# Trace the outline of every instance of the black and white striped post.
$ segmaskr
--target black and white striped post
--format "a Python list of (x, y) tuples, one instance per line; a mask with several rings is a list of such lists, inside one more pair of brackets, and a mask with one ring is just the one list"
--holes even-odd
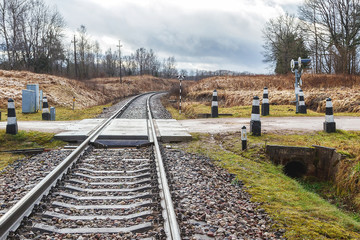
[(178, 78), (180, 83), (179, 88), (179, 114), (181, 114), (181, 102), (182, 98), (181, 100), (182, 96), (182, 80), (186, 77), (182, 75), (180, 75), (176, 77)]
[(333, 107), (331, 98), (327, 98), (326, 101), (326, 109), (325, 122), (323, 123), (323, 127), (325, 132), (330, 133), (336, 132), (336, 124), (334, 120), (333, 111)]
[(266, 87), (264, 87), (263, 94), (263, 99), (261, 109), (261, 114), (262, 116), (266, 116), (269, 115), (269, 105), (268, 92), (268, 88)]
[(215, 90), (214, 89), (212, 98), (211, 113), (211, 117), (213, 118), (217, 118), (218, 116), (218, 105), (217, 94), (217, 90)]
[(6, 132), (7, 134), (11, 134), (16, 135), (18, 132), (18, 128), (15, 109), (15, 104), (14, 100), (10, 98), (9, 100), (8, 98), (8, 116), (7, 121)]
[(258, 96), (255, 96), (253, 99), (252, 111), (251, 116), (250, 128), (250, 132), (255, 136), (261, 136), (261, 130), (260, 111), (260, 101)]
[(247, 137), (246, 128), (244, 125), (241, 130), (241, 136), (242, 146), (242, 150), (246, 150), (247, 148)]
[(42, 120), (46, 120), (50, 121), (51, 119), (51, 117), (48, 104), (47, 97), (43, 97), (43, 103), (42, 116)]
[(302, 90), (303, 89), (299, 89), (299, 104), (298, 113), (305, 114), (307, 114), (307, 112), (305, 103), (304, 98), (304, 94)]

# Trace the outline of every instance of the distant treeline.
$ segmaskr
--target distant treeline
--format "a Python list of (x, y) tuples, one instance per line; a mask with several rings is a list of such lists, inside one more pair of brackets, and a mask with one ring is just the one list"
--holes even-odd
[[(108, 49), (103, 53), (98, 42), (92, 40), (88, 34), (85, 26), (80, 26), (72, 41), (65, 39), (64, 31), (66, 26), (63, 18), (57, 10), (46, 5), (43, 0), (0, 0), (0, 68), (7, 70), (26, 70), (38, 73), (45, 73), (59, 75), (79, 79), (86, 79), (98, 77), (108, 77), (119, 76), (120, 72), (120, 53), (116, 47)], [(169, 57), (160, 61), (152, 49), (139, 48), (134, 53), (129, 56), (122, 56), (121, 71), (122, 75), (135, 75), (150, 74), (156, 76), (169, 77), (177, 75), (176, 62), (174, 57)]]

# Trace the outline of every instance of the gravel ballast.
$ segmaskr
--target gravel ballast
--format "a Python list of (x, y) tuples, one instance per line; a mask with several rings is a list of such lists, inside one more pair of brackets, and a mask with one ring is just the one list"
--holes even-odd
[(245, 191), (241, 181), (235, 180), (234, 176), (223, 169), (218, 167), (208, 158), (191, 154), (175, 149), (164, 149), (165, 159), (165, 163), (171, 177), (172, 196), (175, 203), (175, 208), (183, 239), (281, 239), (281, 233), (275, 231), (271, 229), (273, 222), (267, 215), (259, 203), (255, 203), (250, 201), (251, 196)]
[(16, 161), (12, 164), (8, 166), (0, 172), (0, 218), (8, 210), (14, 205), (24, 196), (38, 183), (49, 173), (63, 160), (72, 152), (69, 150), (53, 150), (53, 151), (41, 153), (31, 157)]

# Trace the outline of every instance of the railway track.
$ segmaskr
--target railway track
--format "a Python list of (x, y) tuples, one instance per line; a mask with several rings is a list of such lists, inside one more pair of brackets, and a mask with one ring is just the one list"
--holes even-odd
[[(61, 238), (88, 239), (180, 239), (180, 233), (173, 206), (160, 151), (156, 135), (149, 102), (152, 94), (147, 94), (131, 100), (121, 109), (95, 129), (88, 138), (0, 219), (0, 233), (1, 239), (21, 239), (25, 238), (36, 239), (57, 239)], [(148, 139), (152, 144), (146, 147), (136, 148), (97, 149), (92, 146), (101, 132), (110, 124), (112, 120), (119, 117), (134, 118), (142, 118), (147, 117), (149, 122)], [(135, 116), (136, 111), (139, 115)]]

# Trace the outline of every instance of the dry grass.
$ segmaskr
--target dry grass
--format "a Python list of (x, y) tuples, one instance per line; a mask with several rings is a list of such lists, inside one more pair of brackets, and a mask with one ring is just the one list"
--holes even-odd
[(79, 109), (106, 104), (125, 97), (143, 92), (168, 90), (179, 81), (156, 78), (151, 76), (144, 76), (124, 77), (121, 85), (118, 78), (102, 78), (80, 81), (44, 74), (38, 74), (22, 71), (8, 71), (0, 70), (0, 108), (6, 108), (8, 98), (14, 98), (17, 108), (21, 108), (22, 98), (22, 89), (26, 89), (26, 84), (39, 84), (40, 89), (44, 91), (44, 96), (48, 97), (49, 104), (53, 106), (72, 107), (72, 100), (74, 95), (76, 99), (76, 107)]
[[(211, 102), (212, 91), (217, 88), (219, 102), (220, 106), (229, 107), (243, 105), (251, 105), (253, 97), (256, 95), (262, 98), (263, 88), (268, 86), (269, 92), (269, 99), (271, 104), (276, 105), (286, 105), (295, 100), (294, 89), (294, 76), (290, 74), (288, 75), (264, 75), (246, 76), (226, 77), (226, 76), (206, 78), (189, 87), (187, 91), (188, 93), (187, 97), (189, 101), (206, 102)], [(303, 74), (303, 89), (305, 96), (305, 102), (309, 109), (322, 113), (325, 109), (325, 101), (328, 96), (333, 99), (334, 112), (360, 112), (360, 76), (321, 75)]]

